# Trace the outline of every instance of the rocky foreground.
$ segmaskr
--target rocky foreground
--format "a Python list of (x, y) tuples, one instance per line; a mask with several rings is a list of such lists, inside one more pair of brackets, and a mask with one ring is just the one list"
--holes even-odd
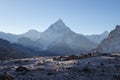
[(93, 56), (79, 56), (79, 57), (74, 55), (62, 57), (63, 56), (51, 57), (37, 57), (21, 59), (14, 59), (3, 61), (0, 62), (0, 80), (120, 80), (120, 53), (116, 54), (109, 55)]

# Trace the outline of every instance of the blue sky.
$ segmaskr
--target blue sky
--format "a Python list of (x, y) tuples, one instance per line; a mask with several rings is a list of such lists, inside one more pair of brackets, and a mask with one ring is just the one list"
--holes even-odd
[(43, 31), (47, 29), (49, 26), (60, 18), (64, 21), (66, 25), (72, 29), (74, 31), (78, 33), (87, 34), (98, 34), (103, 32), (106, 30), (110, 31), (111, 30), (115, 28), (115, 25), (120, 24), (120, 0), (0, 0), (0, 31), (1, 31), (18, 34), (23, 33), (29, 30), (30, 29), (35, 29), (39, 31)]

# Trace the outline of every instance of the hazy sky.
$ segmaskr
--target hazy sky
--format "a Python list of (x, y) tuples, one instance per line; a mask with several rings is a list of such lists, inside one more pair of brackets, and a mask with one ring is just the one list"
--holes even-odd
[(64, 21), (66, 25), (72, 29), (74, 31), (78, 33), (87, 34), (97, 34), (101, 33), (106, 30), (110, 31), (110, 30), (114, 29), (115, 25), (120, 24), (120, 0), (0, 0), (0, 31), (8, 32), (10, 33), (14, 33), (18, 34), (23, 33), (30, 29), (36, 29), (39, 31), (43, 31), (49, 27), (49, 26), (60, 18)]

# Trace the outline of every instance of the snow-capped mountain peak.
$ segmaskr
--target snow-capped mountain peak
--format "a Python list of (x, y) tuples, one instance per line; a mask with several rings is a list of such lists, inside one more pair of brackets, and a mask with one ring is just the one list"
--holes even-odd
[(62, 26), (66, 26), (65, 25), (62, 19), (58, 19), (54, 24), (58, 25), (62, 27)]
[(95, 44), (90, 41), (85, 37), (83, 35), (79, 35), (74, 32), (68, 27), (67, 27), (61, 19), (60, 19), (53, 24), (45, 31), (42, 34), (40, 38), (35, 42), (39, 43), (35, 46), (39, 46), (40, 49), (44, 50), (48, 50), (52, 52), (57, 52), (55, 51), (56, 49), (58, 54), (58, 52), (65, 53), (74, 53), (75, 50), (75, 53), (80, 53), (80, 51), (85, 51), (87, 49), (88, 52), (89, 50), (94, 48), (97, 45)]
[(59, 33), (60, 32), (61, 33), (67, 31), (71, 31), (70, 28), (67, 27), (61, 19), (60, 19), (57, 21), (48, 28), (45, 32), (50, 32)]

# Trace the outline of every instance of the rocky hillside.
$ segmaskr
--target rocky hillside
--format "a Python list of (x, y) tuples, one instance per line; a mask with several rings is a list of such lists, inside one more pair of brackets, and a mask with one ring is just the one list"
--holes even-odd
[(0, 60), (3, 59), (17, 58), (22, 58), (29, 57), (35, 54), (36, 53), (37, 55), (37, 52), (35, 50), (25, 47), (22, 46), (17, 44), (12, 43), (8, 42), (10, 41), (4, 40), (0, 38)]
[(97, 52), (104, 53), (111, 53), (120, 52), (120, 27), (118, 24), (115, 29), (112, 31), (110, 33), (107, 38), (102, 41), (99, 45), (97, 49)]

